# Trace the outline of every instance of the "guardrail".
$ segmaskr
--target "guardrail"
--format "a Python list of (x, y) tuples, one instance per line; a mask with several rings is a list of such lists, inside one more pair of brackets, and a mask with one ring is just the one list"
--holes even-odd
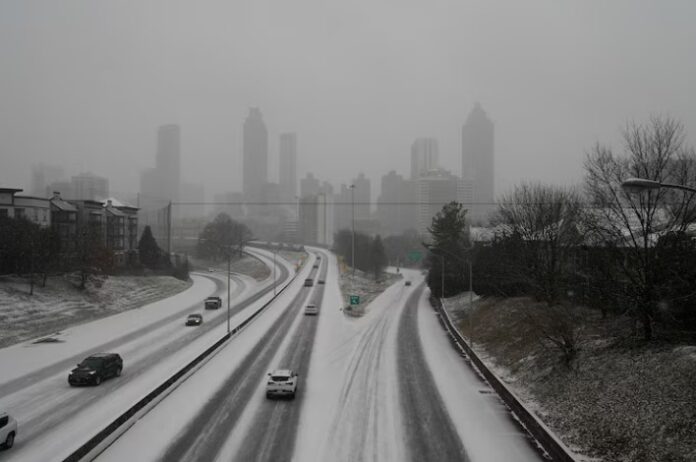
[[(243, 329), (260, 314), (278, 297), (282, 294), (285, 290), (296, 278), (300, 271), (297, 271), (283, 287), (256, 311), (220, 339), (147, 395), (123, 413), (102, 430), (68, 456), (62, 462), (77, 462), (86, 457), (111, 437), (113, 441), (128, 429), (124, 427), (131, 419), (151, 405), (164, 398), (163, 394), (167, 391), (182, 378), (193, 371), (196, 367), (214, 353), (232, 337)], [(122, 429), (120, 434), (115, 433)], [(97, 457), (98, 452), (92, 455)]]
[(487, 367), (470, 347), (452, 321), (441, 301), (431, 296), (430, 303), (437, 311), (441, 321), (454, 343), (467, 355), (474, 366), (482, 376), (496, 392), (514, 415), (519, 423), (526, 429), (553, 461), (558, 462), (577, 462), (562, 442), (558, 440), (552, 432), (530, 411), (524, 405), (506, 385), (494, 374)]

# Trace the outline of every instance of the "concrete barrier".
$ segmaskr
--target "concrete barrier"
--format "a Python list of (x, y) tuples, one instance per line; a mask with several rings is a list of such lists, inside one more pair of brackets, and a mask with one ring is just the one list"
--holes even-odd
[(441, 300), (431, 297), (430, 302), (437, 312), (444, 327), (457, 347), (468, 356), (472, 364), (495, 391), (513, 414), (517, 420), (524, 428), (539, 444), (550, 459), (556, 462), (577, 462), (572, 453), (553, 433), (546, 425), (537, 418), (497, 376), (493, 374), (470, 347), (452, 321)]

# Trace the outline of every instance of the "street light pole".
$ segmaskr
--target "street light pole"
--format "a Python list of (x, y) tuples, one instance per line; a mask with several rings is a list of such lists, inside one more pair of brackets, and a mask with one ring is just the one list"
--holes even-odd
[(227, 288), (227, 333), (230, 334), (230, 283), (231, 261), (231, 249), (228, 245), (228, 254), (227, 277), (228, 281)]
[(276, 251), (274, 248), (273, 255), (273, 272), (274, 296), (277, 295), (276, 290)]
[(696, 193), (696, 188), (672, 183), (663, 183), (653, 180), (638, 178), (629, 178), (621, 183), (622, 188), (628, 192), (637, 192), (653, 190), (664, 188), (677, 189), (693, 193)]
[(351, 204), (352, 226), (352, 248), (351, 252), (352, 278), (355, 274), (355, 220), (354, 199), (354, 195), (355, 185), (352, 183), (350, 187), (351, 191)]

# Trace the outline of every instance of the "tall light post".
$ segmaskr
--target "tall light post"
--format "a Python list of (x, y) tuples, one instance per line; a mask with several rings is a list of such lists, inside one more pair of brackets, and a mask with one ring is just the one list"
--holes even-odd
[(354, 279), (355, 271), (355, 224), (354, 195), (355, 185), (351, 183), (350, 187), (351, 191), (351, 205), (352, 227), (352, 245), (351, 256), (352, 272), (352, 276)]
[(621, 183), (622, 188), (627, 192), (632, 193), (639, 193), (643, 191), (657, 190), (661, 188), (677, 189), (689, 192), (696, 193), (696, 188), (678, 184), (657, 182), (659, 181), (640, 178), (629, 178)]
[(274, 296), (276, 296), (277, 295), (276, 290), (276, 259), (277, 249), (273, 249), (273, 280)]
[(230, 276), (231, 270), (231, 245), (228, 245), (227, 254), (228, 258), (227, 273), (227, 283), (228, 281), (227, 288), (227, 333), (230, 334), (230, 294), (231, 274)]

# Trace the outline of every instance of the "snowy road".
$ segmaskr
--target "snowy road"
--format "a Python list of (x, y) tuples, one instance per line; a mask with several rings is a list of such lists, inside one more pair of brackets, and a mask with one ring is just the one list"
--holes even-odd
[[(139, 421), (99, 457), (98, 461), (146, 460), (237, 461), (396, 461), (451, 460), (479, 462), (497, 460), (529, 462), (543, 460), (526, 434), (520, 431), (503, 405), (452, 346), (427, 299), (428, 293), (418, 272), (404, 271), (414, 286), (396, 283), (375, 299), (362, 319), (343, 315), (336, 259), (323, 251), (319, 278), (326, 279), (326, 286), (302, 287), (304, 277), (316, 277), (308, 267), (275, 303), (186, 382)], [(293, 401), (273, 401), (265, 399), (265, 373), (280, 366), (298, 370), (300, 379), (297, 398)], [(311, 300), (321, 307), (319, 317), (304, 316), (302, 307)]]
[[(225, 333), (226, 310), (206, 311), (204, 325), (194, 328), (183, 326), (183, 319), (189, 312), (202, 312), (202, 299), (214, 293), (226, 298), (226, 278), (211, 273), (194, 276), (194, 286), (181, 294), (145, 307), (66, 330), (56, 337), (58, 343), (22, 344), (0, 350), (3, 374), (0, 378), (0, 408), (7, 410), (19, 421), (18, 437), (12, 450), (0, 454), (2, 460), (60, 460), (124, 410), (159, 384), (166, 377), (191, 360)], [(67, 385), (67, 372), (77, 362), (94, 351), (117, 351), (124, 359), (124, 373), (120, 378), (107, 381), (99, 387), (73, 388)], [(245, 308), (262, 304), (273, 293), (273, 281), (269, 279), (260, 283), (244, 276), (234, 275), (230, 299), (237, 301), (231, 311), (233, 321), (238, 322)], [(292, 269), (290, 264), (280, 259), (279, 283), (288, 279)], [(273, 263), (266, 252), (256, 251), (260, 258), (270, 267)]]

